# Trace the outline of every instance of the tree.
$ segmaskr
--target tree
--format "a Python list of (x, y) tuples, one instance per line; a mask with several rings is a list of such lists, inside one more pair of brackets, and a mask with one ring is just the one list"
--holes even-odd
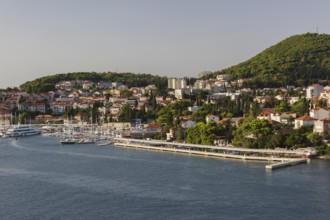
[(320, 142), (322, 140), (322, 136), (318, 133), (314, 132), (312, 132), (308, 134), (307, 137), (314, 145), (315, 148), (316, 146), (316, 144)]
[(297, 101), (299, 102), (294, 103), (292, 106), (292, 111), (296, 112), (298, 116), (301, 116), (307, 114), (309, 111), (309, 104), (307, 100), (305, 99), (307, 98), (302, 98)]
[(272, 133), (272, 126), (267, 120), (261, 119), (252, 118), (248, 118), (243, 121), (233, 133), (234, 133), (234, 137), (232, 143), (236, 146), (250, 148), (265, 148), (270, 145), (269, 144)]
[(200, 122), (193, 126), (188, 128), (187, 131), (187, 135), (186, 139), (187, 143), (198, 144), (208, 145), (212, 145), (214, 142), (216, 135), (220, 133), (222, 128), (222, 126), (218, 127), (218, 126), (215, 122), (211, 122), (206, 124), (204, 122)]

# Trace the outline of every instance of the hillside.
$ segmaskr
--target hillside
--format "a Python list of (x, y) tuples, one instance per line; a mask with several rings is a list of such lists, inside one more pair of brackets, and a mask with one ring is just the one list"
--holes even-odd
[(271, 87), (284, 86), (288, 84), (293, 84), (297, 86), (304, 86), (318, 81), (319, 80), (328, 80), (330, 75), (330, 35), (324, 34), (309, 33), (305, 34), (292, 36), (274, 45), (248, 60), (244, 62), (221, 71), (214, 73), (214, 75), (223, 72), (227, 72), (232, 73), (234, 79), (248, 79), (245, 86), (258, 87)]
[(147, 74), (122, 73), (104, 72), (105, 73), (87, 72), (76, 72), (74, 73), (66, 73), (50, 75), (46, 76), (30, 81), (24, 83), (24, 84), (20, 85), (20, 89), (24, 91), (31, 92), (46, 92), (51, 91), (55, 89), (55, 84), (61, 81), (66, 80), (89, 80), (95, 82), (105, 81), (110, 82), (119, 82), (129, 87), (138, 86), (147, 86), (152, 84), (161, 89), (163, 88), (167, 89), (167, 77), (163, 77), (155, 75)]

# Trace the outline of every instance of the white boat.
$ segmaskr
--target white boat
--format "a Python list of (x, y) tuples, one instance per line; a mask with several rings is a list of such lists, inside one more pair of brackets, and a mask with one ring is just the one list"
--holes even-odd
[(67, 138), (62, 140), (59, 142), (62, 144), (76, 144), (77, 142), (77, 140), (71, 138)]
[(11, 137), (20, 137), (27, 136), (40, 135), (41, 133), (41, 131), (31, 126), (27, 125), (18, 125), (14, 127), (7, 130), (6, 135), (6, 136)]
[(78, 140), (77, 143), (78, 144), (92, 144), (96, 142), (90, 138), (82, 138)]

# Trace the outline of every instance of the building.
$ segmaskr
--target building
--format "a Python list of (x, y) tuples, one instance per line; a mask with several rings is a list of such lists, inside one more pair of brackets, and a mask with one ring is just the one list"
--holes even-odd
[(324, 136), (324, 135), (328, 135), (329, 134), (330, 126), (330, 118), (323, 118), (325, 119), (317, 120), (314, 122), (313, 132), (315, 132), (319, 133)]
[(4, 103), (0, 103), (0, 125), (4, 126), (5, 125), (10, 125), (11, 123), (11, 110), (9, 106), (10, 105), (8, 105)]
[(210, 114), (206, 116), (206, 123), (208, 123), (212, 121), (217, 122), (215, 123), (219, 122), (219, 118), (220, 117), (213, 115)]
[(44, 103), (29, 103), (27, 107), (29, 111), (38, 111), (44, 113), (46, 113), (46, 104)]
[(306, 90), (306, 97), (307, 99), (318, 98), (320, 96), (321, 92), (325, 91), (324, 90), (324, 87), (318, 84), (313, 84), (309, 86), (308, 87)]
[(50, 105), (50, 109), (51, 109), (53, 114), (62, 114), (66, 112), (68, 110), (73, 108), (73, 103), (66, 102), (64, 103), (56, 102), (52, 102)]
[(179, 78), (169, 78), (168, 81), (168, 88), (171, 89), (175, 89), (173, 90), (179, 89), (183, 89), (187, 87), (187, 83), (185, 79)]
[(187, 121), (182, 123), (181, 126), (182, 128), (187, 129), (188, 128), (196, 125), (196, 122), (191, 120), (189, 120)]
[(311, 109), (310, 112), (310, 116), (316, 119), (321, 120), (319, 119), (329, 118), (330, 116), (330, 112), (322, 108), (318, 107)]
[(315, 119), (309, 116), (305, 116), (307, 115), (303, 116), (302, 116), (296, 119), (295, 120), (295, 124), (294, 128), (297, 129), (298, 129), (303, 126), (314, 126), (314, 123)]
[(272, 121), (278, 122), (284, 124), (288, 124), (291, 120), (289, 119), (293, 118), (292, 119), (296, 117), (296, 114), (295, 113), (291, 114), (286, 113), (282, 113), (276, 112), (278, 113), (270, 113), (270, 117), (268, 119)]

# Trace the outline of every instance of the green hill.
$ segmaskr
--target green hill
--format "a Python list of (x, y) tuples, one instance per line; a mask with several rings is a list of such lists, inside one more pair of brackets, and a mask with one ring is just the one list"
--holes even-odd
[(292, 36), (274, 45), (248, 60), (225, 70), (214, 73), (214, 74), (218, 74), (221, 72), (228, 72), (233, 74), (233, 79), (248, 79), (245, 83), (246, 86), (255, 87), (276, 87), (291, 84), (298, 86), (305, 86), (318, 81), (319, 80), (328, 80), (330, 75), (330, 35), (313, 33), (309, 33), (305, 34)]
[(153, 84), (159, 89), (167, 89), (167, 77), (163, 77), (155, 75), (147, 74), (122, 73), (106, 72), (102, 73), (92, 72), (75, 72), (73, 73), (66, 73), (50, 75), (38, 78), (34, 80), (23, 83), (25, 84), (20, 85), (20, 89), (24, 91), (31, 92), (46, 92), (51, 91), (55, 89), (55, 84), (63, 80), (89, 80), (95, 82), (105, 81), (108, 82), (119, 82), (129, 87), (138, 86), (136, 87), (145, 86), (143, 87)]

